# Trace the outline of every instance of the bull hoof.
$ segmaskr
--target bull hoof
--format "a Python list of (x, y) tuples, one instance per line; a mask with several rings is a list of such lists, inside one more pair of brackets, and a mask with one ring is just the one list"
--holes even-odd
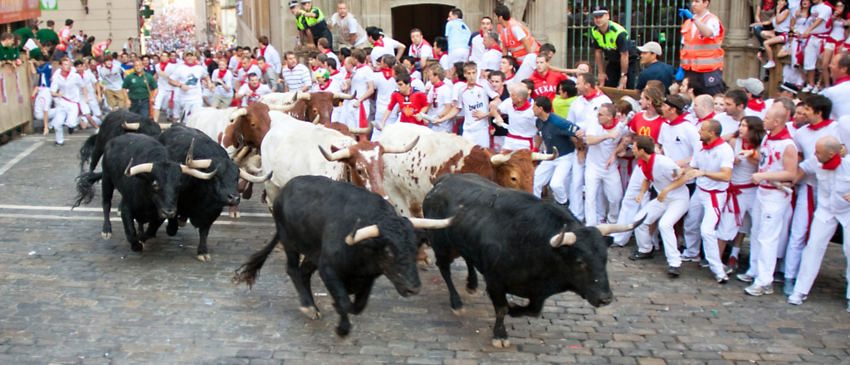
[(178, 226), (181, 227), (185, 227), (187, 223), (187, 221), (185, 220), (179, 220), (178, 218)]
[(457, 309), (451, 309), (452, 313), (455, 315), (460, 317), (465, 316), (466, 312), (466, 308), (464, 307)]
[(420, 269), (421, 268), (426, 268), (433, 262), (427, 257), (423, 258), (421, 258), (417, 259), (417, 263)]
[(112, 235), (112, 233), (110, 232), (102, 232), (102, 238), (106, 240), (107, 240), (111, 239)]
[(230, 212), (229, 214), (230, 218), (235, 219), (239, 219), (241, 216), (239, 212), (238, 211), (236, 212)]
[(299, 307), (299, 310), (308, 318), (312, 320), (315, 320), (321, 318), (321, 314), (316, 307)]
[(477, 289), (473, 288), (466, 287), (466, 290), (469, 295), (478, 295), (479, 293)]
[(140, 252), (144, 250), (144, 243), (140, 241), (136, 241), (136, 242), (131, 243), (131, 250), (135, 252)]
[(510, 347), (510, 341), (507, 339), (496, 339), (494, 338), (491, 343), (492, 343), (493, 347), (498, 348), (506, 348)]

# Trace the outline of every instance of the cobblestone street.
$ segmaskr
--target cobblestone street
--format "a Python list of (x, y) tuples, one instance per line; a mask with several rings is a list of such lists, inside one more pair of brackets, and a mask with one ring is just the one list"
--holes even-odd
[[(143, 254), (131, 252), (116, 212), (111, 213), (116, 234), (109, 241), (101, 238), (100, 184), (92, 204), (69, 210), (75, 196), (74, 179), (79, 173), (78, 151), (90, 130), (71, 135), (63, 148), (53, 147), (53, 136), (26, 136), (0, 148), (0, 364), (364, 364), (381, 363), (468, 365), (501, 363), (520, 364), (805, 364), (850, 363), (850, 314), (846, 310), (845, 258), (839, 245), (830, 244), (822, 271), (807, 301), (801, 306), (788, 305), (778, 283), (774, 294), (753, 298), (744, 293), (745, 284), (733, 279), (726, 285), (718, 285), (710, 271), (690, 262), (683, 264), (681, 278), (669, 280), (663, 255), (636, 263), (627, 258), (636, 246), (610, 249), (608, 269), (615, 300), (611, 305), (596, 309), (572, 292), (549, 298), (541, 318), (506, 318), (511, 347), (499, 350), (491, 346), (493, 307), (486, 295), (472, 296), (460, 291), (468, 312), (462, 318), (451, 313), (446, 286), (435, 265), (420, 273), (423, 287), (419, 295), (402, 299), (386, 278), (379, 279), (364, 313), (352, 317), (352, 335), (342, 340), (332, 331), (338, 320), (318, 274), (313, 276), (313, 288), (323, 317), (313, 322), (300, 313), (295, 289), (285, 272), (283, 250), (275, 250), (252, 290), (229, 282), (235, 270), (271, 237), (274, 226), (257, 188), (253, 198), (239, 204), (244, 218), (232, 220), (225, 213), (212, 228), (208, 244), (213, 261), (200, 263), (195, 257), (199, 234), (191, 226), (183, 227), (175, 237), (168, 237), (163, 227), (156, 238), (148, 240)], [(456, 283), (465, 283), (466, 269), (461, 258), (453, 266)], [(113, 210), (121, 196), (116, 193)]]

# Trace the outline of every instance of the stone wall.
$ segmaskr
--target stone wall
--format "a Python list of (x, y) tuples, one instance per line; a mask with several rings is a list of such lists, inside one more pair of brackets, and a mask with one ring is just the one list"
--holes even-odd
[[(134, 0), (88, 0), (89, 14), (85, 12), (80, 0), (58, 0), (58, 10), (54, 11), (43, 10), (41, 20), (53, 20), (56, 24), (54, 30), (58, 32), (62, 28), (66, 19), (74, 19), (73, 35), (77, 35), (80, 29), (89, 36), (96, 36), (97, 43), (111, 37), (113, 41), (111, 50), (119, 50), (130, 36), (137, 40), (139, 34), (138, 21), (138, 12)], [(135, 49), (138, 50), (138, 40), (134, 44)], [(43, 23), (40, 27), (47, 26)]]

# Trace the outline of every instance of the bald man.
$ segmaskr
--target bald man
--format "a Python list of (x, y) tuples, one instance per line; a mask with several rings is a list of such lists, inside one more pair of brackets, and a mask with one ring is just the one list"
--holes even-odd
[[(843, 249), (848, 261), (846, 277), (850, 278), (850, 233), (846, 228), (850, 222), (850, 185), (847, 181), (850, 177), (850, 160), (843, 159), (840, 154), (842, 144), (833, 136), (827, 136), (816, 141), (815, 156), (807, 159), (798, 165), (797, 180), (801, 179), (807, 175), (816, 177), (818, 182), (818, 205), (813, 218), (810, 237), (802, 253), (802, 260), (794, 288), (788, 300), (790, 304), (799, 305), (805, 300), (819, 271), (827, 246), (839, 223), (844, 227), (843, 235), (844, 239)], [(850, 311), (850, 285), (846, 294), (848, 301), (847, 311)]]

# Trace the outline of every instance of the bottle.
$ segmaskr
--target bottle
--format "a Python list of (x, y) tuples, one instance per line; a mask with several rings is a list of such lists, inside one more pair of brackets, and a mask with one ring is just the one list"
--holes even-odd
[(301, 44), (300, 35), (296, 35), (296, 47), (299, 47)]

